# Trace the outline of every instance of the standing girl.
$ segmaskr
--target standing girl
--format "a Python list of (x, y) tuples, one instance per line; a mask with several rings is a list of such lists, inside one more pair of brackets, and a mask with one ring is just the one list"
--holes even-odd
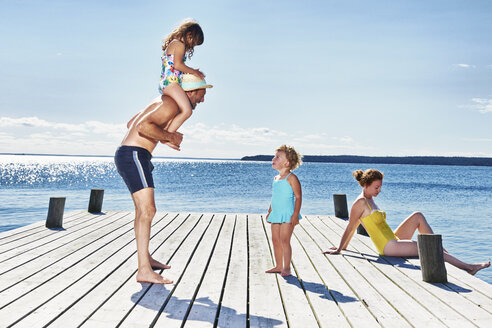
[[(203, 43), (204, 39), (204, 34), (199, 24), (191, 20), (187, 20), (166, 37), (162, 45), (163, 54), (162, 57), (162, 71), (159, 86), (160, 93), (164, 96), (170, 96), (177, 104), (180, 110), (177, 116), (170, 122), (166, 128), (168, 132), (176, 132), (181, 125), (192, 115), (192, 107), (186, 94), (181, 85), (183, 73), (193, 74), (202, 80), (205, 75), (197, 69), (193, 69), (185, 64), (186, 57), (191, 58), (194, 51), (194, 47)], [(167, 145), (179, 151), (179, 146), (173, 144), (168, 141)]]
[(272, 167), (280, 173), (273, 179), (273, 190), (271, 203), (265, 220), (271, 224), (271, 230), (276, 266), (266, 271), (266, 273), (281, 273), (281, 276), (289, 276), (291, 273), (290, 265), (292, 254), (290, 242), (294, 227), (298, 224), (301, 217), (300, 212), (302, 200), (302, 193), (300, 183), (296, 175), (290, 172), (302, 164), (301, 155), (292, 147), (283, 145), (276, 149), (275, 157), (272, 160)]

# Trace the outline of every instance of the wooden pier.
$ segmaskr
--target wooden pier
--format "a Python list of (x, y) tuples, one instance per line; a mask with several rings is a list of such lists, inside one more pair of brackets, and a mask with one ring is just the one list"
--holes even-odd
[(492, 327), (492, 286), (487, 283), (451, 266), (447, 266), (448, 284), (423, 283), (418, 260), (378, 256), (369, 237), (356, 235), (344, 255), (324, 255), (320, 252), (338, 244), (346, 222), (332, 216), (309, 215), (304, 217), (292, 236), (293, 258), (293, 277), (283, 278), (277, 274), (264, 274), (265, 270), (273, 266), (269, 224), (259, 214), (158, 213), (153, 222), (150, 250), (154, 257), (173, 266), (162, 274), (175, 282), (171, 285), (138, 284), (135, 278), (137, 264), (132, 212), (111, 211), (98, 214), (79, 211), (65, 214), (63, 229), (48, 229), (41, 222), (0, 234), (0, 327), (149, 327), (386, 327)]

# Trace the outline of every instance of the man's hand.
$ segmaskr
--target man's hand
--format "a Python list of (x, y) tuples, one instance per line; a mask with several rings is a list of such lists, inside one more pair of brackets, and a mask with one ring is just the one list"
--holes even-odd
[(179, 151), (180, 149), (180, 147), (179, 147), (181, 143), (183, 138), (183, 134), (178, 132), (168, 132), (164, 130), (169, 136), (168, 140), (161, 140), (160, 142), (167, 145), (172, 148)]
[(180, 145), (183, 139), (183, 134), (178, 132), (172, 132), (171, 134), (170, 132), (170, 137), (168, 141), (173, 144), (177, 146), (179, 148)]
[(180, 151), (180, 147), (175, 145), (170, 142), (166, 141), (162, 141), (160, 142), (166, 145), (175, 150)]

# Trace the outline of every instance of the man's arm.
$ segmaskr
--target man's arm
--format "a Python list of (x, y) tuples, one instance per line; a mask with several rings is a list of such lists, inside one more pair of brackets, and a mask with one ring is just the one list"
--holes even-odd
[(171, 133), (162, 128), (167, 125), (169, 121), (173, 119), (178, 112), (178, 106), (173, 100), (163, 101), (162, 104), (149, 112), (142, 117), (137, 124), (136, 127), (139, 134), (147, 138), (162, 142), (170, 142), (179, 147), (183, 137), (181, 133), (177, 132)]

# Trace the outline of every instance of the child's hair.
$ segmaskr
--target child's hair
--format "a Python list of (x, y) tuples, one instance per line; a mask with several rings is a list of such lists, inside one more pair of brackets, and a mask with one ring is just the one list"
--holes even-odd
[[(172, 40), (179, 39), (177, 40), (183, 39), (185, 46), (185, 52), (188, 56), (188, 59), (192, 57), (195, 45), (201, 45), (204, 40), (204, 35), (202, 30), (199, 24), (195, 21), (191, 19), (186, 19), (183, 23), (169, 34), (163, 41), (162, 48), (164, 52)], [(188, 35), (191, 35), (192, 38), (191, 43), (188, 39)]]
[(296, 151), (292, 146), (288, 146), (284, 144), (276, 149), (276, 152), (281, 151), (285, 153), (290, 165), (289, 170), (293, 170), (300, 166), (302, 163), (302, 158), (301, 154)]
[(359, 170), (353, 171), (353, 173), (352, 174), (362, 187), (369, 186), (373, 181), (378, 180), (382, 180), (384, 176), (385, 175), (381, 172), (377, 170), (373, 169), (368, 169), (365, 171)]

